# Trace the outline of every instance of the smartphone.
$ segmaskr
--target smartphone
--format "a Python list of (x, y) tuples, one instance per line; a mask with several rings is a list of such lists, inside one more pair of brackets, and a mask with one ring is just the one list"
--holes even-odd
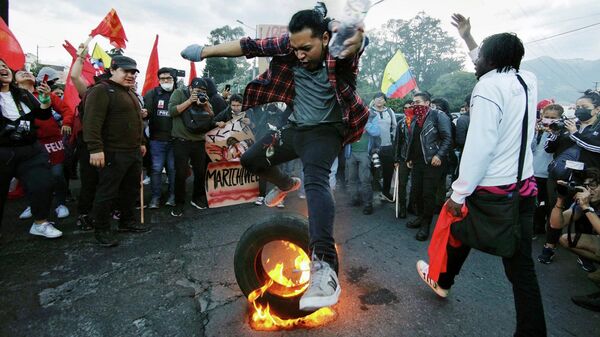
[(47, 83), (49, 76), (48, 74), (45, 74), (43, 78), (42, 83)]
[(177, 70), (177, 77), (185, 77), (186, 72), (184, 71), (186, 70)]
[(230, 84), (226, 84), (225, 87), (225, 91), (230, 91), (231, 89), (231, 85)]

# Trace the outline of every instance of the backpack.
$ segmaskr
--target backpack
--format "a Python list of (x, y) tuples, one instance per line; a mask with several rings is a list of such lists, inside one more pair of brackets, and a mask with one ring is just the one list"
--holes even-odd
[(77, 138), (79, 137), (83, 130), (83, 117), (85, 108), (86, 99), (88, 94), (92, 88), (98, 85), (103, 85), (109, 94), (109, 111), (113, 104), (113, 95), (115, 91), (109, 84), (103, 81), (100, 81), (87, 89), (76, 108), (75, 115), (73, 122), (73, 130), (69, 139), (69, 144), (75, 144)]
[(580, 149), (578, 145), (574, 145), (561, 152), (556, 158), (552, 160), (548, 166), (548, 175), (550, 179), (568, 181), (572, 170), (566, 167), (566, 161), (578, 161), (580, 153)]
[[(207, 112), (203, 110), (200, 106), (193, 104), (181, 114), (181, 118), (184, 125), (189, 132), (196, 134), (201, 134), (207, 132), (213, 128), (213, 119), (211, 115)], [(184, 93), (187, 100), (190, 96), (189, 90), (184, 90)]]

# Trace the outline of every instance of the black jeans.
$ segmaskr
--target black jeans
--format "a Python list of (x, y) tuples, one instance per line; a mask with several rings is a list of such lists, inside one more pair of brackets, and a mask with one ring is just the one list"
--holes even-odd
[(416, 205), (416, 210), (423, 220), (422, 224), (430, 224), (433, 218), (435, 203), (435, 195), (438, 187), (441, 182), (442, 175), (445, 174), (445, 163), (437, 167), (426, 164), (421, 159), (413, 160), (413, 167), (411, 173), (411, 182), (414, 193), (412, 202)]
[[(407, 191), (408, 179), (410, 175), (411, 169), (407, 167), (406, 162), (401, 159), (399, 163), (398, 170), (399, 170), (398, 177), (398, 202), (400, 206), (406, 208), (407, 204)], [(411, 198), (412, 201), (415, 198)]]
[[(519, 219), (521, 227), (521, 240), (518, 250), (512, 258), (502, 258), (506, 276), (512, 285), (517, 319), (515, 336), (546, 336), (546, 330), (543, 307), (538, 283), (531, 254), (531, 243), (533, 231), (533, 217), (535, 206), (535, 201), (533, 197), (522, 199), (520, 203), (520, 215)], [(441, 288), (448, 289), (454, 284), (454, 279), (459, 273), (463, 264), (468, 256), (471, 248), (465, 245), (455, 248), (448, 245), (447, 250), (448, 255), (447, 272), (440, 274), (438, 284)]]
[(194, 179), (194, 185), (192, 199), (195, 202), (199, 202), (206, 206), (207, 202), (205, 188), (205, 179), (207, 163), (205, 145), (205, 141), (189, 141), (177, 138), (173, 140), (173, 147), (175, 166), (175, 201), (178, 207), (183, 207), (185, 204), (186, 184), (186, 180), (188, 176), (189, 167), (189, 163), (191, 163)]
[(99, 178), (98, 170), (90, 164), (90, 154), (81, 134), (77, 138), (77, 151), (79, 154), (80, 184), (81, 182), (80, 192), (78, 200), (78, 213), (81, 215), (88, 215), (92, 210), (93, 205)]
[[(556, 203), (557, 199), (557, 195), (556, 188), (557, 184), (555, 179), (547, 179), (546, 186), (546, 190), (548, 194), (548, 201), (547, 206), (549, 210), (547, 212), (551, 212)], [(548, 225), (546, 229), (546, 243), (549, 244), (557, 245), (562, 234), (562, 229), (554, 229)]]
[(384, 146), (380, 148), (379, 156), (381, 164), (381, 172), (383, 180), (382, 186), (381, 190), (384, 195), (390, 195), (390, 189), (392, 177), (394, 171), (394, 167), (393, 146), (392, 145), (388, 146)]
[[(343, 130), (341, 125), (322, 124), (311, 128), (288, 127), (281, 130), (281, 140), (273, 141), (272, 133), (265, 136), (251, 147), (241, 158), (242, 165), (249, 170), (284, 190), (289, 189), (292, 184), (291, 177), (283, 173), (276, 165), (292, 160), (299, 157), (303, 163), (304, 184), (308, 209), (310, 245), (311, 253), (327, 262), (337, 271), (338, 262), (333, 231), (335, 208), (333, 196), (330, 190), (329, 181), (330, 169), (341, 148), (343, 139), (342, 135)], [(269, 145), (273, 146), (274, 154), (267, 159), (266, 150)]]
[(106, 229), (110, 228), (111, 211), (113, 210), (113, 206), (118, 200), (118, 206), (120, 213), (120, 222), (125, 223), (130, 222), (135, 220), (135, 206), (140, 189), (142, 166), (142, 157), (139, 149), (131, 151), (115, 152), (105, 151), (105, 167), (99, 170), (99, 181), (97, 185), (93, 211), (96, 229)]
[(22, 184), (23, 182), (27, 198), (31, 204), (31, 210), (34, 220), (42, 220), (47, 219), (51, 207), (53, 180), (48, 161), (49, 159), (47, 152), (37, 142), (31, 145), (19, 146), (0, 146), (0, 226), (2, 221), (4, 207), (7, 199), (11, 178), (16, 177)]

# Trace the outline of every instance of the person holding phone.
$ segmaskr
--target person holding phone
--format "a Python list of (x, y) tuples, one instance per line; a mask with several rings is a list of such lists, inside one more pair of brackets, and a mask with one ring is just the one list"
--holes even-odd
[(53, 238), (62, 237), (62, 232), (54, 227), (54, 223), (48, 221), (52, 195), (52, 177), (48, 163), (48, 154), (38, 142), (36, 128), (33, 122), (35, 118), (46, 120), (51, 118), (51, 100), (46, 91), (41, 92), (37, 99), (27, 90), (17, 87), (13, 81), (13, 73), (4, 60), (0, 59), (0, 192), (0, 225), (2, 220), (4, 207), (6, 202), (11, 178), (16, 177), (24, 184), (28, 199), (31, 204), (31, 211), (34, 221), (30, 229), (30, 234)]

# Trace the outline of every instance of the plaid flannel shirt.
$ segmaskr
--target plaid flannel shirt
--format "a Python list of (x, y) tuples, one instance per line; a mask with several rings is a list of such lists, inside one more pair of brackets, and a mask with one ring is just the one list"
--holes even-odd
[[(268, 70), (249, 83), (245, 89), (243, 103), (243, 110), (259, 105), (272, 102), (283, 102), (289, 105), (293, 102), (295, 92), (293, 67), (299, 65), (299, 61), (295, 55), (289, 41), (289, 34), (280, 37), (261, 39), (244, 38), (240, 40), (242, 51), (247, 58), (260, 57), (272, 57)], [(355, 90), (359, 59), (364, 49), (363, 47), (356, 55), (347, 59), (337, 60), (327, 52), (325, 60), (329, 81), (334, 89), (337, 100), (343, 112), (343, 122), (348, 126), (348, 131), (344, 138), (344, 144), (350, 143), (360, 140), (369, 115), (368, 109)], [(365, 36), (365, 47), (369, 41)]]

